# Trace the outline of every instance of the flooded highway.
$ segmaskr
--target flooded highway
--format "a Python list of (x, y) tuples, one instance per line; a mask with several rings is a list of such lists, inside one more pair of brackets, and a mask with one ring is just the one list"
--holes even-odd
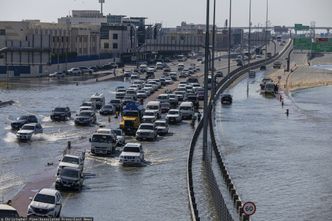
[[(121, 85), (128, 87), (129, 83), (115, 81), (81, 85), (63, 85), (43, 87), (37, 87), (25, 89), (1, 90), (0, 95), (0, 100), (13, 100), (17, 102), (12, 106), (1, 108), (0, 117), (1, 126), (0, 131), (1, 136), (0, 143), (0, 195), (6, 199), (10, 199), (29, 182), (34, 182), (49, 177), (54, 183), (57, 165), (69, 140), (72, 144), (72, 152), (87, 150), (84, 170), (85, 176), (83, 191), (77, 193), (63, 192), (64, 202), (61, 216), (69, 217), (74, 216), (85, 216), (92, 217), (96, 220), (106, 220), (110, 219), (119, 220), (157, 220), (161, 217), (165, 220), (190, 220), (187, 201), (186, 182), (186, 162), (190, 140), (194, 129), (189, 125), (189, 121), (184, 121), (179, 125), (170, 125), (170, 132), (167, 136), (159, 137), (156, 142), (141, 142), (145, 152), (146, 166), (140, 167), (122, 167), (118, 162), (118, 157), (97, 157), (89, 154), (90, 144), (88, 139), (99, 126), (83, 127), (75, 126), (73, 120), (62, 122), (52, 122), (49, 116), (52, 109), (56, 106), (67, 106), (75, 113), (84, 99), (88, 99), (93, 93), (98, 92), (104, 93), (107, 102), (115, 96), (114, 89)], [(18, 143), (15, 135), (10, 128), (10, 122), (20, 115), (29, 113), (37, 115), (44, 129), (44, 134), (33, 136), (31, 142), (25, 143)], [(112, 117), (110, 123), (107, 118), (97, 114), (97, 124), (102, 124), (116, 129), (120, 120)], [(126, 142), (137, 142), (133, 137), (126, 137)]]
[[(266, 98), (259, 94), (259, 83), (263, 77), (263, 73), (258, 73), (255, 79), (244, 79), (228, 91), (233, 95), (233, 104), (228, 107), (217, 105), (216, 110), (216, 125), (217, 141), (221, 146), (221, 150), (226, 166), (243, 201), (252, 201), (256, 203), (257, 209), (256, 213), (252, 216), (252, 220), (289, 220), (293, 221), (304, 220), (330, 220), (332, 214), (331, 210), (332, 200), (332, 160), (331, 137), (332, 123), (332, 100), (329, 98), (332, 92), (331, 86), (308, 89), (293, 92), (290, 97), (284, 96), (285, 104), (283, 108), (277, 98)], [(290, 114), (287, 118), (285, 109), (289, 109)], [(249, 89), (247, 95), (247, 85)]]

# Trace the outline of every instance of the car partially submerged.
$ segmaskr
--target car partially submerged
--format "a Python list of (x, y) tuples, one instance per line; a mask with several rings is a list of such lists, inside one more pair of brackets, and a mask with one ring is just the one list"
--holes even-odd
[(164, 135), (168, 134), (169, 130), (169, 128), (168, 124), (166, 120), (157, 120), (156, 122), (155, 120), (155, 125), (157, 130), (157, 134), (160, 135)]
[(119, 158), (119, 162), (123, 165), (142, 165), (144, 162), (144, 152), (141, 144), (139, 143), (127, 143), (124, 147), (121, 153)]
[(41, 125), (38, 123), (31, 123), (23, 125), (21, 129), (16, 133), (17, 139), (20, 141), (27, 141), (31, 140), (33, 134), (43, 133), (43, 129)]
[(221, 104), (225, 105), (229, 105), (232, 104), (232, 96), (229, 94), (222, 94), (221, 97)]

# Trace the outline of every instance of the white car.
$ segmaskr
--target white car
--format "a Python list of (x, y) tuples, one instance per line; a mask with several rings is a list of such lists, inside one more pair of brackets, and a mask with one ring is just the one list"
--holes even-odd
[(61, 212), (62, 206), (62, 198), (60, 192), (56, 190), (47, 188), (43, 188), (45, 189), (40, 190), (33, 198), (31, 202), (28, 207), (27, 215), (28, 217), (32, 216), (53, 217), (59, 217)]
[(80, 169), (82, 171), (83, 171), (84, 161), (84, 151), (81, 156), (72, 155), (68, 154), (64, 155), (62, 159), (59, 164), (58, 168), (57, 175), (59, 175), (61, 171), (64, 167), (70, 167)]
[(125, 145), (125, 136), (122, 130), (123, 129), (111, 129), (111, 132), (116, 135), (117, 143), (117, 144), (121, 146)]
[(164, 135), (168, 134), (169, 130), (169, 128), (168, 124), (166, 120), (157, 120), (155, 123), (156, 128), (157, 130), (157, 134), (160, 135)]
[(151, 123), (155, 122), (158, 117), (157, 114), (157, 112), (153, 110), (145, 110), (145, 111), (142, 118), (144, 123)]
[(166, 120), (171, 124), (172, 122), (173, 124), (180, 123), (182, 120), (182, 115), (180, 111), (181, 110), (175, 109), (170, 109), (166, 116)]
[(72, 68), (67, 71), (69, 73), (67, 74), (74, 75), (78, 75), (82, 74), (82, 71), (78, 68)]
[(4, 204), (0, 203), (0, 220), (1, 218), (3, 219), (8, 218), (8, 220), (12, 220), (9, 218), (19, 218), (19, 215), (16, 209), (9, 204)]
[(142, 140), (146, 139), (155, 140), (157, 139), (157, 132), (154, 123), (141, 123), (136, 133), (136, 139), (138, 140)]
[(133, 165), (140, 164), (144, 163), (144, 152), (141, 144), (139, 143), (127, 143), (124, 147), (120, 155), (120, 157), (119, 162), (123, 165)]
[(31, 140), (31, 138), (33, 134), (43, 133), (43, 129), (41, 125), (38, 123), (30, 123), (28, 124), (24, 124), (16, 134), (18, 140), (21, 141), (27, 141)]
[(147, 98), (148, 95), (146, 90), (138, 90), (137, 93), (137, 98), (141, 99), (142, 97), (143, 99)]

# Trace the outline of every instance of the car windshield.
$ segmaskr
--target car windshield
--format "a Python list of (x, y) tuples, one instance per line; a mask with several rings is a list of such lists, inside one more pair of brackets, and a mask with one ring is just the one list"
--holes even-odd
[(162, 122), (156, 122), (155, 125), (158, 126), (166, 127), (166, 123)]
[(135, 147), (125, 146), (123, 150), (123, 152), (140, 152), (140, 149), (137, 147)]
[(188, 106), (184, 106), (179, 108), (182, 110), (191, 110), (192, 108)]
[(159, 96), (158, 98), (159, 100), (163, 100), (168, 99), (168, 96)]
[(61, 172), (61, 176), (71, 177), (74, 178), (78, 178), (79, 176), (79, 172), (77, 170), (67, 169), (63, 169)]
[(135, 111), (125, 111), (123, 114), (123, 116), (130, 117), (135, 117), (139, 114)]
[(155, 116), (154, 112), (145, 112), (144, 115), (147, 116)]
[(118, 136), (122, 136), (122, 131), (120, 130), (112, 130), (112, 132), (116, 134)]
[(159, 108), (159, 106), (155, 105), (149, 105), (147, 108), (147, 109), (152, 110), (158, 110)]
[(83, 102), (81, 106), (92, 106), (92, 103), (88, 102), (84, 102), (84, 104)]
[(39, 202), (51, 204), (54, 204), (55, 202), (55, 197), (53, 196), (41, 194), (37, 194), (34, 199), (34, 201)]
[(22, 130), (33, 130), (36, 128), (34, 126), (26, 125), (25, 124), (22, 128)]
[(112, 109), (114, 107), (111, 105), (106, 105), (102, 108), (107, 109)]
[(153, 125), (142, 125), (141, 124), (140, 129), (149, 130), (154, 130), (154, 129)]
[(66, 110), (66, 108), (64, 108), (58, 107), (54, 109), (54, 112), (65, 112)]
[(171, 115), (179, 114), (179, 112), (177, 111), (169, 111), (168, 114), (173, 114)]
[(120, 104), (120, 100), (111, 100), (110, 103), (115, 104)]
[(28, 116), (21, 116), (16, 119), (18, 120), (27, 120), (28, 118)]
[(65, 156), (62, 160), (62, 162), (70, 163), (75, 164), (79, 164), (79, 159), (77, 158)]
[(83, 116), (91, 116), (93, 114), (90, 112), (82, 112), (78, 115)]
[(107, 143), (112, 143), (113, 141), (113, 140), (112, 136), (108, 135), (96, 134), (92, 136), (92, 142)]
[(118, 89), (117, 92), (126, 92), (126, 89), (125, 89), (121, 88), (123, 89)]

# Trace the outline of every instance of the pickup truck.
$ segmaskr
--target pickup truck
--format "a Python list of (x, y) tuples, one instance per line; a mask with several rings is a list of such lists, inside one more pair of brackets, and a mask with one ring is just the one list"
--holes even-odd
[(31, 140), (32, 135), (35, 134), (42, 133), (43, 131), (43, 130), (42, 126), (38, 123), (30, 123), (22, 126), (20, 130), (16, 133), (17, 139), (20, 141), (27, 141)]
[(34, 115), (25, 115), (18, 117), (16, 120), (11, 123), (11, 128), (14, 130), (19, 130), (24, 124), (33, 123), (38, 123), (38, 120), (36, 116)]
[(68, 167), (79, 169), (82, 173), (83, 171), (85, 156), (85, 152), (82, 152), (81, 155), (77, 156), (78, 155), (65, 154), (61, 160), (58, 167), (57, 174), (58, 175), (60, 174), (63, 168)]

